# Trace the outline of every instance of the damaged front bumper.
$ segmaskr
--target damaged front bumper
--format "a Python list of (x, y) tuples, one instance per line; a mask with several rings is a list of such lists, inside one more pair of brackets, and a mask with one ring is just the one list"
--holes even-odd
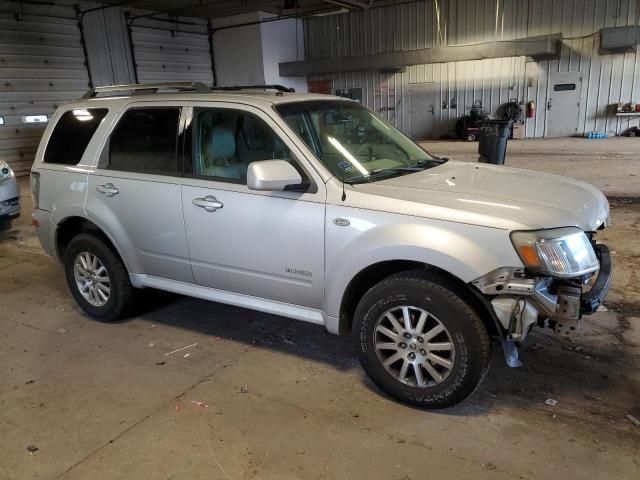
[(548, 326), (554, 329), (555, 333), (565, 336), (575, 336), (579, 334), (581, 316), (594, 313), (601, 304), (610, 288), (613, 268), (610, 251), (605, 244), (595, 244), (594, 248), (600, 264), (597, 274), (592, 274), (571, 278), (533, 277), (522, 268), (514, 268), (506, 267), (495, 270), (472, 282), (485, 299), (490, 302), (497, 321), (502, 328), (504, 341), (522, 342), (535, 325)]
[(582, 295), (580, 306), (580, 310), (582, 314), (591, 314), (595, 312), (601, 304), (609, 290), (611, 284), (613, 269), (611, 255), (608, 247), (603, 244), (597, 244), (595, 248), (600, 263), (600, 267), (597, 278), (589, 291)]

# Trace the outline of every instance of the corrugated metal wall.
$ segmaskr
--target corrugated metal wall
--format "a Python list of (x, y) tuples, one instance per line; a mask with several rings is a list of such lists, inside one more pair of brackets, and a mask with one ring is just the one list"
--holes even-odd
[(213, 85), (213, 75), (208, 33), (206, 20), (198, 19), (188, 19), (187, 24), (144, 19), (133, 20), (132, 31), (132, 40), (139, 83), (170, 81), (201, 81), (209, 85)]
[[(82, 22), (92, 83), (97, 86), (135, 83), (135, 75), (126, 22), (121, 8), (113, 7), (106, 9), (90, 11), (83, 16)], [(84, 9), (95, 8), (97, 5), (88, 4)]]
[(79, 97), (89, 88), (89, 78), (79, 30), (73, 7), (20, 4), (13, 2), (0, 1), (0, 116), (4, 117), (5, 124), (0, 127), (0, 159), (6, 160), (18, 175), (27, 175), (44, 128), (44, 124), (28, 125), (23, 122), (24, 115), (51, 115), (60, 103)]
[[(536, 118), (526, 121), (526, 136), (541, 137), (546, 135), (546, 107), (549, 75), (556, 72), (580, 71), (583, 75), (580, 105), (576, 113), (579, 117), (579, 133), (594, 131), (620, 132), (629, 126), (638, 124), (638, 120), (621, 120), (610, 113), (608, 105), (619, 102), (640, 101), (640, 53), (600, 55), (598, 31), (605, 27), (624, 26), (636, 23), (640, 14), (640, 0), (429, 0), (406, 3), (343, 15), (311, 18), (305, 21), (306, 59), (342, 56), (424, 48), (440, 45), (456, 45), (558, 33), (564, 34), (561, 59), (536, 62), (519, 57), (411, 66), (401, 73), (353, 72), (312, 77), (311, 80), (333, 79), (335, 88), (363, 87), (363, 103), (378, 111), (406, 132), (410, 132), (409, 97), (409, 83), (435, 82), (439, 132), (450, 129), (459, 115), (467, 113), (476, 99), (481, 100), (485, 108), (494, 113), (499, 106), (514, 97), (523, 102), (534, 101), (538, 107)], [(456, 100), (457, 108), (442, 109), (442, 101)]]

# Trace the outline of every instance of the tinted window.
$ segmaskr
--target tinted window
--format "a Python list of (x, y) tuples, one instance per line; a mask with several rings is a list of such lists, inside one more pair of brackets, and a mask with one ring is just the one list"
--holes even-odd
[(574, 83), (567, 83), (565, 84), (558, 84), (554, 85), (554, 91), (568, 91), (575, 90), (576, 88), (576, 84)]
[(69, 111), (64, 113), (54, 128), (44, 154), (44, 162), (49, 163), (71, 165), (75, 165), (79, 163), (90, 140), (101, 122), (109, 110), (100, 108), (93, 108), (91, 109), (78, 109)]
[(177, 157), (176, 153), (178, 125), (180, 110), (176, 108), (149, 108), (131, 109), (123, 115), (110, 137), (109, 154), (105, 168), (124, 171), (159, 174), (177, 174)]
[(186, 171), (197, 176), (214, 177), (221, 180), (245, 184), (246, 180), (248, 165), (255, 161), (274, 159), (290, 160), (290, 151), (268, 125), (258, 117), (242, 111), (222, 109), (195, 109), (192, 125), (193, 165), (186, 164)]

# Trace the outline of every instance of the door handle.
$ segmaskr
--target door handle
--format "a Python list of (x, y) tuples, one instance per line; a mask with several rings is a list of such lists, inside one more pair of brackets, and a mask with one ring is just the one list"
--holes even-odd
[(97, 186), (96, 189), (98, 192), (104, 194), (108, 197), (112, 197), (120, 192), (119, 191), (112, 183), (108, 183), (106, 184)]
[(551, 110), (552, 104), (551, 100), (550, 99), (547, 103), (547, 110)]
[(192, 200), (193, 205), (204, 209), (209, 212), (213, 212), (219, 209), (223, 208), (223, 204), (219, 201), (212, 195), (208, 195), (203, 198), (196, 198)]

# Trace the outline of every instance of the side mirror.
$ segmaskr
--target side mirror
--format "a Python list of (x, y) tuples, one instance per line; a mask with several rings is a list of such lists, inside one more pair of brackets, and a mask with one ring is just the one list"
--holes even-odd
[(294, 186), (302, 184), (302, 178), (296, 169), (288, 162), (284, 160), (265, 160), (252, 162), (248, 167), (247, 176), (247, 185), (250, 190), (271, 191), (282, 191), (289, 186)]

